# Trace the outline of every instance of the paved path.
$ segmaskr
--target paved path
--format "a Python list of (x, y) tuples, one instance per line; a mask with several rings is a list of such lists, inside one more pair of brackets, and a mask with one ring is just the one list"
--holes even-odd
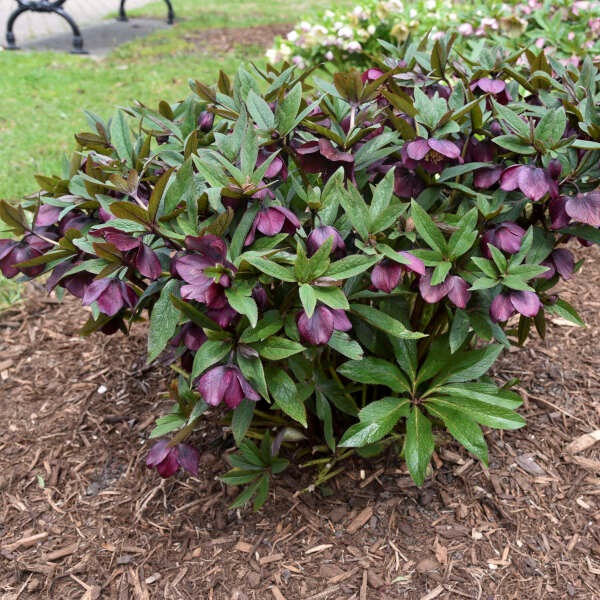
[[(70, 28), (66, 21), (57, 15), (53, 14), (28, 12), (19, 16), (15, 24), (14, 31), (18, 43), (37, 38), (44, 38), (70, 32)], [(74, 18), (78, 25), (84, 27), (90, 24), (101, 22), (108, 14), (118, 12), (119, 0), (67, 0), (64, 7)], [(15, 0), (0, 0), (0, 45), (4, 42), (7, 17), (17, 5)], [(155, 0), (127, 0), (126, 7), (127, 11), (149, 3)]]

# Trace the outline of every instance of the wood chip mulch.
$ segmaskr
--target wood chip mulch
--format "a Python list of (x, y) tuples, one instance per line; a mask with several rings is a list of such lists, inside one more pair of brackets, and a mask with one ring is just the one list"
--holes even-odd
[(50, 598), (107, 599), (359, 600), (402, 599), (599, 599), (600, 591), (600, 252), (595, 249), (567, 293), (589, 325), (583, 330), (553, 319), (546, 340), (533, 339), (522, 349), (505, 354), (496, 370), (499, 379), (519, 378), (528, 428), (512, 432), (489, 431), (490, 465), (487, 470), (454, 443), (444, 438), (424, 488), (415, 488), (401, 462), (389, 457), (372, 461), (348, 460), (344, 472), (323, 492), (295, 495), (298, 486), (310, 482), (309, 474), (283, 474), (261, 513), (226, 510), (232, 496), (216, 478), (226, 467), (221, 456), (222, 426), (209, 420), (191, 441), (203, 449), (201, 475), (197, 480), (181, 474), (166, 482), (143, 466), (154, 415), (169, 411), (166, 367), (146, 368), (143, 325), (128, 340), (122, 336), (81, 338), (76, 333), (87, 314), (75, 301), (56, 302), (33, 289), (25, 303), (0, 315), (0, 599), (5, 600)]

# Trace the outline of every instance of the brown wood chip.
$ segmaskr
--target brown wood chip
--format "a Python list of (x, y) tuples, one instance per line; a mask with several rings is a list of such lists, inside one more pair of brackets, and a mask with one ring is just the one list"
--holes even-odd
[(582, 435), (575, 439), (565, 447), (565, 452), (569, 454), (576, 454), (580, 452), (584, 451), (593, 446), (596, 442), (600, 441), (600, 430), (595, 430), (595, 431)]
[(347, 529), (347, 534), (353, 534), (366, 524), (370, 519), (373, 514), (373, 508), (370, 506), (368, 506), (360, 512), (352, 521), (349, 525)]

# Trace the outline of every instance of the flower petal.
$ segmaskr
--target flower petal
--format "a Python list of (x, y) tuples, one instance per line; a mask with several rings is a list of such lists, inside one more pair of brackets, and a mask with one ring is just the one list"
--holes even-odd
[(515, 310), (508, 295), (504, 294), (500, 294), (493, 299), (490, 308), (490, 314), (492, 319), (495, 323), (502, 322), (506, 322), (514, 314)]
[(418, 161), (422, 160), (427, 154), (430, 150), (428, 140), (421, 138), (410, 142), (405, 145), (406, 153), (409, 158)]
[(231, 383), (232, 375), (227, 370), (225, 366), (218, 366), (212, 368), (201, 376), (197, 384), (197, 388), (206, 403), (212, 406), (216, 406), (222, 401), (227, 390)]
[(575, 197), (570, 197), (566, 200), (565, 209), (568, 215), (577, 222), (586, 224), (595, 227), (600, 227), (600, 191), (591, 191), (593, 192), (580, 193)]
[(146, 460), (146, 465), (150, 468), (154, 468), (165, 459), (170, 449), (168, 446), (169, 442), (167, 439), (160, 439), (154, 444), (148, 453)]
[(527, 317), (534, 317), (538, 312), (541, 306), (539, 298), (535, 292), (527, 291), (511, 291), (510, 296), (510, 300), (515, 309), (521, 314)]
[(448, 297), (453, 304), (459, 308), (462, 309), (466, 308), (471, 296), (470, 292), (468, 290), (468, 285), (464, 279), (459, 276), (454, 275), (449, 277), (447, 281), (449, 280), (450, 288), (448, 292)]
[(319, 345), (326, 344), (332, 336), (334, 328), (334, 316), (330, 309), (319, 304), (315, 310), (311, 318), (309, 318), (304, 311), (300, 313), (297, 324), (301, 338), (308, 343), (314, 345)]
[(461, 151), (459, 147), (453, 142), (448, 140), (440, 140), (432, 138), (428, 140), (428, 142), (431, 149), (448, 158), (453, 159), (458, 159), (461, 155)]
[(200, 453), (197, 449), (187, 444), (181, 443), (176, 446), (178, 464), (184, 469), (194, 476), (198, 476), (198, 470)]
[(527, 198), (533, 201), (538, 201), (550, 191), (547, 172), (540, 168), (527, 166), (519, 170), (518, 177), (519, 188)]

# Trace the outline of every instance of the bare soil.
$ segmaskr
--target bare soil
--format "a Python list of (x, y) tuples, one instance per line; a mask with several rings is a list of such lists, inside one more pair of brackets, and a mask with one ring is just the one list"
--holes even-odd
[(1, 599), (253, 599), (278, 600), (453, 599), (600, 599), (600, 443), (574, 449), (568, 444), (600, 428), (600, 253), (596, 247), (566, 295), (589, 323), (586, 329), (571, 327), (557, 319), (550, 323), (546, 340), (533, 339), (523, 348), (504, 355), (496, 371), (499, 379), (519, 378), (528, 428), (512, 432), (488, 432), (491, 465), (486, 469), (450, 440), (444, 441), (434, 461), (432, 475), (421, 490), (413, 485), (402, 463), (389, 456), (373, 461), (350, 460), (328, 490), (294, 495), (310, 481), (308, 473), (283, 473), (261, 513), (226, 509), (233, 497), (215, 477), (227, 468), (223, 458), (224, 430), (215, 420), (207, 421), (191, 441), (203, 449), (201, 474), (198, 479), (182, 474), (165, 482), (143, 465), (154, 415), (169, 411), (167, 367), (145, 365), (145, 333), (142, 325), (128, 339), (122, 336), (81, 338), (75, 333), (88, 314), (74, 301), (57, 302), (32, 288), (26, 302), (0, 316), (0, 589)]

